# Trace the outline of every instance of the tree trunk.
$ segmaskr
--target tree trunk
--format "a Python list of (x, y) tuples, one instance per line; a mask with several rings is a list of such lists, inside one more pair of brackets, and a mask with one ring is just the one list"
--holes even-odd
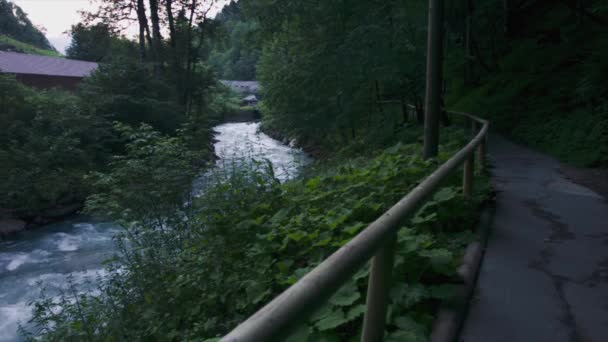
[(504, 21), (503, 26), (504, 24), (504, 34), (506, 38), (510, 37), (510, 15), (511, 17), (510, 8), (510, 4), (509, 0), (503, 0)]
[(465, 44), (465, 84), (469, 84), (474, 83), (473, 70), (473, 52), (471, 39), (472, 39), (473, 12), (473, 0), (466, 0), (466, 12), (467, 10), (466, 19)]
[(137, 0), (137, 8), (136, 10), (138, 19), (139, 29), (139, 46), (140, 58), (143, 63), (146, 58), (146, 43), (145, 39), (146, 30), (148, 30), (148, 26), (147, 19), (145, 11), (145, 5), (144, 0)]
[(187, 40), (186, 44), (187, 48), (187, 54), (186, 67), (189, 72), (191, 70), (192, 56), (192, 36), (193, 24), (194, 16), (197, 4), (197, 0), (192, 0), (192, 3), (189, 17), (187, 35)]
[(159, 13), (158, 0), (149, 0), (150, 10), (150, 16), (152, 23), (152, 35), (153, 45), (155, 52), (156, 61), (155, 66), (155, 73), (157, 77), (160, 77), (160, 74), (162, 66), (161, 54), (162, 46), (162, 38), (160, 30), (160, 24)]
[[(190, 76), (193, 70), (193, 65), (194, 61), (192, 53), (193, 53), (193, 48), (192, 44), (193, 40), (193, 34), (192, 36), (194, 17), (197, 5), (197, 0), (192, 0), (188, 22), (187, 34), (185, 43), (186, 49), (186, 54), (185, 67), (186, 71), (184, 77), (184, 81), (185, 85), (183, 94), (182, 99), (183, 103), (187, 105), (189, 103), (190, 95), (190, 90), (191, 86), (190, 82), (191, 78)], [(202, 35), (201, 38), (202, 41)]]
[(428, 33), (427, 42), (427, 62), (425, 108), (424, 137), (424, 159), (436, 157), (438, 151), (439, 133), (439, 120), (441, 113), (442, 68), (443, 28), (443, 0), (429, 0), (429, 7)]
[(154, 45), (152, 39), (150, 30), (149, 25), (146, 25), (145, 28), (146, 36), (146, 40), (149, 46), (153, 51), (153, 54), (155, 54), (154, 50)]
[(176, 36), (175, 23), (173, 15), (173, 10), (172, 8), (173, 0), (166, 0), (165, 4), (166, 6), (167, 17), (169, 26), (170, 36), (170, 43), (172, 48), (175, 49), (176, 45)]

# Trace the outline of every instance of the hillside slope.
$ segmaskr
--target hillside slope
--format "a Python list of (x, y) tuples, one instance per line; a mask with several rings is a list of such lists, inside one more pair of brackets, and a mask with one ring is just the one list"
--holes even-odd
[(33, 54), (52, 56), (60, 56), (60, 54), (55, 50), (46, 37), (43, 32), (30, 21), (27, 14), (19, 6), (8, 0), (0, 0), (0, 51), (10, 51)]
[(62, 55), (58, 52), (54, 50), (43, 49), (34, 46), (30, 44), (25, 43), (4, 35), (0, 34), (0, 51), (8, 51), (40, 55), (56, 57), (61, 57)]
[(601, 6), (601, 1), (596, 1), (589, 15), (578, 15), (571, 8), (560, 2), (539, 2), (520, 23), (517, 37), (508, 41), (506, 50), (498, 59), (498, 63), (492, 70), (483, 72), (475, 84), (465, 85), (462, 76), (462, 66), (455, 62), (456, 58), (448, 59), (448, 91), (447, 104), (451, 108), (479, 113), (491, 118), (494, 128), (518, 142), (537, 148), (573, 165), (592, 167), (608, 167), (608, 86), (605, 82), (608, 78), (608, 20), (604, 20), (608, 11), (608, 6)]

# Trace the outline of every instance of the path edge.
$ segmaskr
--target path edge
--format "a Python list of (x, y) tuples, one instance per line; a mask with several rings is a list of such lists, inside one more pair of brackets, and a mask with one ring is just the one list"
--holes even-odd
[(467, 247), (460, 266), (457, 271), (458, 276), (461, 282), (457, 300), (458, 305), (449, 305), (445, 302), (440, 306), (437, 317), (434, 322), (430, 337), (431, 342), (455, 342), (461, 330), (467, 314), (471, 298), (472, 298), (481, 266), (495, 212), (495, 203), (492, 201), (486, 203), (482, 208), (481, 214), (475, 230), (478, 236), (477, 240), (470, 243)]

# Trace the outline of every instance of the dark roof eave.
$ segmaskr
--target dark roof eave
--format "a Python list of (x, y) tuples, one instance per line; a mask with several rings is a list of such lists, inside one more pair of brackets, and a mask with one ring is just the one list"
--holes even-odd
[(81, 76), (69, 75), (49, 74), (35, 73), (15, 72), (5, 72), (1, 70), (0, 69), (0, 74), (21, 75), (30, 75), (39, 76), (56, 77), (71, 78), (75, 78), (82, 79), (90, 76), (91, 75)]

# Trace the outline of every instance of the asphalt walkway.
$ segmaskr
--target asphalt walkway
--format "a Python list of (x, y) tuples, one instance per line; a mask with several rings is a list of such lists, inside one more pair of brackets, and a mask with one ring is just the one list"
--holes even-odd
[(586, 188), (570, 182), (559, 171), (560, 163), (542, 154), (514, 144), (498, 136), (490, 136), (490, 158), (494, 165), (493, 182), (498, 192), (493, 228), (488, 243), (474, 296), (460, 338), (464, 342), (608, 342), (608, 203), (603, 197)]

